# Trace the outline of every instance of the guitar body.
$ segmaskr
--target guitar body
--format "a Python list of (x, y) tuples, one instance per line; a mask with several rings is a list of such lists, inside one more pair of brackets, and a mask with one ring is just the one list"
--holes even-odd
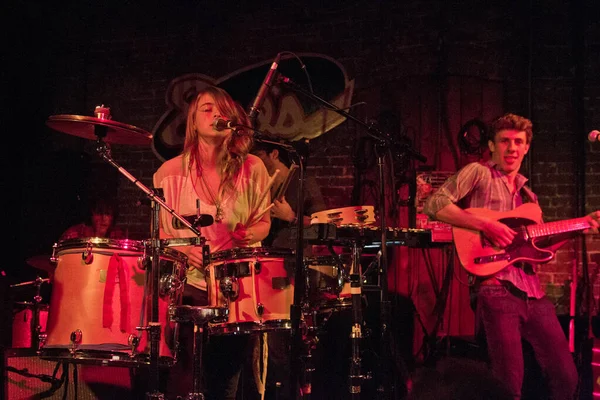
[(512, 244), (505, 248), (501, 249), (493, 245), (478, 231), (453, 226), (453, 238), (461, 264), (469, 273), (479, 276), (488, 276), (496, 273), (516, 262), (542, 263), (550, 261), (554, 256), (554, 251), (538, 247), (535, 239), (530, 239), (524, 227), (540, 223), (542, 212), (538, 205), (533, 203), (527, 203), (508, 212), (499, 212), (481, 208), (472, 208), (465, 210), (470, 213), (494, 219), (507, 225), (517, 232)]

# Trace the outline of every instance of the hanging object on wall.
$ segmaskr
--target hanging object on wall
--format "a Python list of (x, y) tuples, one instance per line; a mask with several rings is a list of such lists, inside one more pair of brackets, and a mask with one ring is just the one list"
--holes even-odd
[[(271, 66), (272, 60), (248, 66), (216, 79), (199, 73), (182, 75), (172, 80), (168, 86), (165, 99), (167, 108), (154, 127), (152, 148), (156, 156), (163, 161), (177, 156), (182, 150), (185, 137), (185, 128), (188, 106), (198, 92), (210, 85), (217, 86), (225, 90), (247, 110), (252, 102), (263, 79)], [(313, 101), (296, 93), (283, 85), (274, 84), (266, 95), (256, 121), (256, 130), (279, 139), (295, 142), (313, 139), (341, 124), (346, 118), (335, 112), (319, 106)], [(349, 108), (355, 81), (348, 78), (345, 68), (334, 59), (326, 55), (311, 53), (301, 53), (293, 55), (283, 51), (277, 72), (300, 86), (314, 88), (314, 94), (341, 109)]]
[(466, 122), (461, 128), (458, 134), (457, 142), (462, 154), (473, 155), (481, 154), (487, 147), (488, 138), (487, 135), (487, 125), (479, 119), (475, 118)]

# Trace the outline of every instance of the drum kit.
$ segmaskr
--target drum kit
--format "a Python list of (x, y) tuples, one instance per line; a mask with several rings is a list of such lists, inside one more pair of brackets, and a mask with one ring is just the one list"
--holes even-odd
[[(141, 129), (111, 120), (109, 107), (100, 106), (95, 108), (94, 117), (71, 115), (56, 115), (49, 118), (46, 124), (54, 130), (96, 141), (99, 155), (143, 191), (150, 200), (152, 210), (151, 237), (145, 240), (120, 240), (96, 237), (63, 240), (54, 244), (51, 255), (32, 257), (26, 262), (35, 268), (49, 272), (50, 278), (24, 283), (37, 286), (38, 294), (33, 304), (24, 304), (14, 320), (21, 319), (20, 313), (28, 313), (30, 338), (17, 346), (34, 348), (42, 359), (64, 363), (136, 368), (142, 367), (150, 369), (148, 398), (164, 398), (158, 389), (159, 367), (169, 367), (177, 363), (178, 339), (178, 323), (194, 324), (194, 386), (187, 399), (203, 399), (201, 381), (202, 335), (234, 335), (295, 329), (290, 309), (295, 302), (294, 285), (297, 260), (294, 250), (262, 247), (229, 249), (211, 254), (196, 225), (179, 215), (163, 201), (159, 190), (147, 188), (111, 158), (109, 144), (147, 145), (153, 137)], [(315, 339), (305, 332), (316, 332), (320, 327), (314, 315), (322, 315), (344, 309), (348, 310), (360, 307), (360, 283), (362, 276), (360, 261), (361, 240), (352, 240), (350, 254), (305, 257), (303, 263), (302, 337), (308, 342)], [(210, 306), (197, 307), (181, 305), (187, 269), (187, 256), (175, 248), (188, 245), (202, 246), (205, 257), (205, 270)], [(375, 223), (373, 206), (364, 206), (330, 210), (313, 214), (312, 223), (318, 225), (329, 224), (361, 231)], [(195, 236), (187, 239), (158, 239), (158, 215), (161, 208), (167, 210), (179, 224), (188, 228)], [(40, 305), (39, 287), (46, 282), (53, 283), (49, 305)]]

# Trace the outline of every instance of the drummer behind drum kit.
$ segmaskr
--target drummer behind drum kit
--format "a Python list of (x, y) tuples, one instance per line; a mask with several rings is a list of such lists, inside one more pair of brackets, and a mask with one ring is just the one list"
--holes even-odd
[[(34, 348), (42, 359), (66, 363), (136, 368), (149, 366), (151, 371), (149, 397), (163, 398), (151, 380), (158, 378), (158, 366), (169, 367), (177, 363), (178, 323), (191, 323), (195, 325), (194, 367), (194, 387), (187, 399), (203, 398), (200, 378), (202, 334), (205, 329), (212, 335), (247, 334), (255, 332), (290, 329), (290, 307), (294, 299), (294, 252), (288, 249), (266, 248), (238, 248), (210, 254), (196, 226), (177, 214), (162, 201), (160, 194), (145, 187), (111, 158), (107, 144), (147, 145), (152, 136), (138, 128), (110, 120), (110, 109), (102, 106), (95, 109), (95, 117), (60, 115), (50, 117), (46, 124), (55, 130), (97, 141), (99, 154), (146, 193), (152, 204), (151, 238), (147, 240), (117, 240), (95, 237), (64, 240), (54, 244), (51, 256), (30, 258), (28, 264), (51, 272), (52, 289), (49, 306), (37, 304), (21, 311), (34, 313), (30, 329), (32, 339), (20, 344), (26, 338), (20, 337), (13, 345)], [(360, 276), (360, 242), (353, 241), (352, 254), (308, 257), (303, 264), (307, 279), (304, 307), (306, 314), (327, 313), (353, 306), (350, 276)], [(210, 307), (194, 307), (181, 305), (188, 258), (174, 247), (185, 245), (203, 246), (205, 250), (206, 276), (210, 302)], [(312, 225), (328, 224), (360, 230), (375, 223), (373, 206), (363, 206), (324, 211), (312, 215)], [(158, 239), (158, 212), (161, 206), (173, 215), (173, 220), (191, 230), (197, 236), (187, 239)], [(306, 319), (305, 328), (316, 328), (314, 320)], [(36, 283), (38, 287), (48, 279)]]

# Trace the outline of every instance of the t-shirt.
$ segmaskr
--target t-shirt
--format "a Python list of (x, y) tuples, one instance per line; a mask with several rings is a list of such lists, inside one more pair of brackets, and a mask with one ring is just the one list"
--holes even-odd
[[(211, 254), (232, 248), (231, 234), (238, 222), (246, 225), (251, 217), (267, 207), (271, 197), (267, 195), (260, 201), (268, 185), (269, 177), (267, 170), (260, 158), (249, 154), (244, 161), (240, 170), (235, 178), (234, 189), (227, 191), (221, 200), (221, 206), (224, 212), (223, 220), (206, 227), (199, 228), (202, 237), (206, 238)], [(153, 176), (154, 187), (163, 189), (165, 203), (181, 216), (194, 216), (198, 214), (197, 205), (198, 195), (195, 190), (200, 190), (201, 183), (193, 167), (191, 171), (188, 167), (188, 156), (180, 155), (163, 163)], [(160, 213), (160, 226), (167, 237), (178, 238), (191, 238), (195, 237), (194, 233), (185, 226), (178, 228), (179, 222), (168, 210), (161, 208)], [(186, 281), (191, 285), (203, 290), (207, 287), (203, 272), (195, 268), (189, 268)], [(214, 218), (217, 206), (200, 201), (200, 214), (211, 214)], [(260, 242), (252, 245), (260, 247)]]

